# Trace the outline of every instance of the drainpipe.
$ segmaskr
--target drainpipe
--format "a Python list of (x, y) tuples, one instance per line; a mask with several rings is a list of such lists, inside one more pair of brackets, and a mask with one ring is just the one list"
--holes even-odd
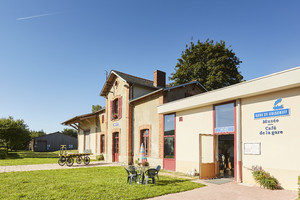
[(237, 182), (242, 182), (242, 132), (241, 125), (242, 127), (241, 114), (241, 99), (238, 99), (237, 102), (237, 136)]

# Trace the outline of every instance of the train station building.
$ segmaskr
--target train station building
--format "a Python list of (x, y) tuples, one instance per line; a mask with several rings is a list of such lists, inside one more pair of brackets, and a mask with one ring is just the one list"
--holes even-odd
[(219, 177), (233, 177), (235, 181), (250, 184), (255, 184), (251, 172), (252, 166), (259, 166), (276, 178), (284, 189), (297, 190), (297, 178), (300, 174), (300, 133), (298, 125), (300, 118), (300, 67), (298, 67), (208, 92), (199, 82), (193, 82), (174, 87), (167, 87), (165, 83), (165, 73), (158, 70), (154, 72), (154, 80), (152, 81), (112, 70), (100, 94), (106, 99), (106, 107), (99, 112), (76, 116), (62, 123), (66, 125), (70, 125), (78, 130), (78, 143), (79, 153), (89, 149), (94, 155), (103, 154), (107, 162), (120, 162), (131, 165), (139, 157), (140, 144), (144, 144), (150, 165), (162, 165), (164, 169), (186, 173), (187, 171), (196, 170), (200, 178), (207, 179)]

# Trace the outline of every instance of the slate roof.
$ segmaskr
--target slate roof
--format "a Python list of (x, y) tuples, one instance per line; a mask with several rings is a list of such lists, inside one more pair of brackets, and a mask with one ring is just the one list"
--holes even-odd
[(81, 118), (82, 119), (85, 119), (91, 117), (97, 116), (100, 113), (105, 112), (105, 108), (102, 108), (102, 109), (93, 113), (84, 114), (82, 115), (76, 116), (66, 121), (61, 123), (63, 125), (69, 125), (73, 123), (79, 122)]
[(153, 81), (146, 79), (138, 77), (131, 75), (121, 72), (115, 70), (111, 70), (114, 72), (129, 83), (131, 83), (136, 84), (148, 87), (155, 88), (155, 89), (158, 87), (154, 87), (153, 82)]
[(119, 77), (128, 83), (133, 84), (134, 84), (146, 87), (155, 89), (159, 89), (159, 88), (154, 86), (153, 83), (153, 81), (146, 79), (138, 77), (121, 72), (120, 72), (116, 70), (111, 70), (111, 71), (108, 77), (100, 94), (100, 96), (106, 96), (107, 92), (108, 92), (111, 85), (112, 85), (112, 81), (115, 79), (112, 77), (117, 76)]

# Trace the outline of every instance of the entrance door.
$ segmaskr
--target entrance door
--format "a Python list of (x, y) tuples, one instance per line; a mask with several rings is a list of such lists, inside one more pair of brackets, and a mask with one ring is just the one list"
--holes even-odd
[(119, 162), (119, 133), (113, 133), (113, 162)]
[(167, 114), (169, 115), (164, 115), (164, 150), (163, 167), (166, 171), (167, 170), (175, 171), (176, 167), (176, 154), (175, 135), (175, 114)]
[(215, 144), (214, 146), (215, 140), (215, 136), (213, 135), (204, 134), (200, 134), (200, 153), (199, 151), (200, 157), (200, 178), (203, 179), (209, 179), (216, 178), (217, 174), (216, 175), (216, 170), (215, 151)]

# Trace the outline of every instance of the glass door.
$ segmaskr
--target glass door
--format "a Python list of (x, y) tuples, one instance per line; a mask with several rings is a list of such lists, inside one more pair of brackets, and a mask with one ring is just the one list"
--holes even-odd
[(167, 170), (175, 171), (176, 167), (176, 161), (175, 146), (176, 148), (175, 141), (175, 114), (170, 114), (168, 115), (164, 115), (164, 156), (163, 161), (164, 169)]

